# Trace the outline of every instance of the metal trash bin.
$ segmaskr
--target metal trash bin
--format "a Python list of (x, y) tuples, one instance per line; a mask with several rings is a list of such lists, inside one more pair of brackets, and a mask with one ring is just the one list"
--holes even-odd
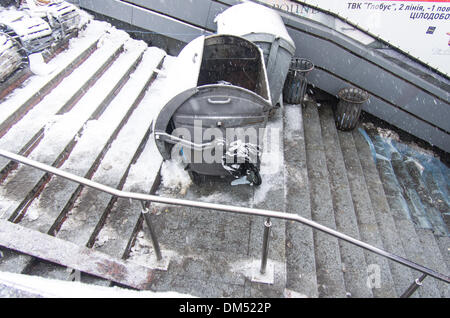
[(271, 106), (270, 94), (266, 71), (261, 51), (255, 44), (243, 38), (230, 35), (213, 35), (199, 37), (184, 48), (178, 57), (180, 71), (177, 75), (178, 86), (174, 92), (174, 97), (169, 100), (160, 112), (154, 124), (154, 134), (157, 146), (164, 159), (171, 159), (173, 155), (181, 155), (186, 167), (194, 182), (198, 180), (198, 175), (223, 176), (231, 176), (235, 178), (247, 178), (247, 183), (257, 185), (261, 183), (259, 172), (260, 143)]
[(363, 104), (369, 99), (369, 94), (365, 91), (358, 88), (342, 88), (338, 93), (339, 101), (335, 113), (335, 118), (336, 126), (339, 130), (348, 131), (354, 129), (358, 123)]
[(296, 47), (294, 42), (288, 33), (281, 17), (277, 12), (264, 6), (249, 2), (245, 2), (231, 7), (220, 14), (215, 19), (218, 29), (218, 34), (230, 34), (243, 37), (253, 42), (263, 51), (264, 59), (267, 69), (268, 78), (273, 106), (275, 107), (280, 100), (286, 78), (289, 68), (291, 60), (295, 53)]
[(304, 58), (292, 58), (291, 64), (284, 87), (283, 92), (283, 98), (284, 102), (291, 104), (299, 104), (303, 101), (306, 89), (307, 83), (306, 77), (308, 73), (314, 69), (314, 64), (310, 61)]

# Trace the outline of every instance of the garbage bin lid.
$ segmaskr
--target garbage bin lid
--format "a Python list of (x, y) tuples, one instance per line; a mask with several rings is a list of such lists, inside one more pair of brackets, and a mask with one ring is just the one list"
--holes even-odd
[(252, 33), (261, 33), (272, 34), (285, 40), (295, 48), (295, 44), (287, 31), (284, 23), (280, 15), (276, 11), (264, 6), (249, 2), (245, 2), (231, 7), (220, 14), (213, 20), (217, 23), (218, 29), (218, 33), (242, 36)]
[(198, 78), (202, 62), (205, 38), (205, 36), (200, 36), (195, 39), (185, 46), (179, 54), (176, 60), (176, 68), (177, 70), (176, 75), (177, 81), (172, 81), (173, 85), (170, 89), (171, 91), (171, 96), (174, 96), (179, 93), (188, 89), (193, 88), (197, 86)]

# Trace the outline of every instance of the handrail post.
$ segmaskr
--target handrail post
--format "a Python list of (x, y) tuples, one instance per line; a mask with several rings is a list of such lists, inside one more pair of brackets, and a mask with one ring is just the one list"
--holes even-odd
[(428, 275), (424, 273), (421, 277), (415, 280), (408, 288), (400, 297), (401, 298), (408, 298), (413, 295), (416, 290), (421, 286), (422, 286), (422, 283), (427, 276)]
[(261, 267), (260, 272), (261, 274), (265, 274), (266, 270), (268, 255), (269, 241), (270, 231), (272, 224), (270, 218), (267, 218), (267, 219), (264, 223), (265, 228), (264, 229), (263, 243), (262, 252)]
[(156, 255), (157, 261), (161, 261), (162, 260), (162, 256), (160, 246), (155, 232), (153, 226), (150, 213), (149, 214), (149, 210), (145, 205), (145, 204), (142, 200), (141, 203), (143, 208), (142, 213), (144, 217), (144, 219), (148, 228), (152, 242), (154, 250)]

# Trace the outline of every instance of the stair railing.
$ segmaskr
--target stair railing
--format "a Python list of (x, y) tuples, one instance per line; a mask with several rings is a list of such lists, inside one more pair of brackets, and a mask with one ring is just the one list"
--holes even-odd
[(268, 257), (270, 230), (272, 225), (271, 218), (294, 221), (320, 231), (374, 253), (422, 273), (422, 276), (414, 281), (410, 286), (400, 297), (405, 298), (409, 297), (421, 286), (424, 279), (428, 276), (433, 277), (446, 283), (450, 283), (450, 277), (397, 255), (371, 245), (313, 221), (295, 214), (253, 208), (243, 207), (173, 198), (169, 198), (148, 194), (128, 192), (116, 189), (93, 181), (64, 171), (60, 169), (41, 163), (19, 155), (0, 149), (0, 156), (25, 165), (33, 167), (46, 172), (72, 181), (117, 197), (140, 201), (143, 208), (142, 213), (151, 237), (157, 259), (162, 260), (162, 254), (152, 222), (152, 216), (145, 204), (153, 202), (171, 205), (191, 207), (203, 209), (214, 210), (231, 213), (265, 217), (262, 253), (260, 270), (261, 274), (265, 273)]

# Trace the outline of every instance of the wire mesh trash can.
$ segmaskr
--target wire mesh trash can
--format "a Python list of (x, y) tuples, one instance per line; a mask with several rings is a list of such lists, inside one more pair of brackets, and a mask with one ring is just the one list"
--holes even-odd
[(251, 2), (244, 3), (232, 6), (216, 17), (215, 21), (217, 24), (218, 34), (230, 34), (242, 37), (254, 43), (263, 51), (264, 61), (266, 65), (271, 97), (273, 106), (276, 107), (280, 99), (290, 64), (291, 58), (295, 55), (296, 47), (294, 42), (288, 33), (281, 16), (274, 10)]
[(284, 102), (291, 104), (299, 104), (303, 101), (304, 97), (306, 91), (307, 83), (306, 77), (308, 73), (314, 69), (314, 64), (310, 61), (304, 58), (293, 58), (290, 67), (286, 80), (283, 91), (283, 98)]
[(196, 38), (184, 48), (178, 57), (179, 65), (175, 83), (180, 86), (161, 110), (154, 124), (155, 142), (163, 158), (167, 160), (179, 155), (194, 183), (206, 176), (232, 177), (257, 186), (262, 182), (259, 172), (261, 148), (260, 147), (269, 112), (272, 107), (264, 62), (261, 50), (252, 42), (240, 37), (229, 35), (213, 35)]
[(335, 117), (336, 127), (340, 130), (347, 131), (351, 130), (355, 128), (359, 120), (360, 115), (363, 104), (369, 99), (369, 94), (365, 91), (358, 88), (342, 88), (338, 93), (339, 101), (335, 113)]

